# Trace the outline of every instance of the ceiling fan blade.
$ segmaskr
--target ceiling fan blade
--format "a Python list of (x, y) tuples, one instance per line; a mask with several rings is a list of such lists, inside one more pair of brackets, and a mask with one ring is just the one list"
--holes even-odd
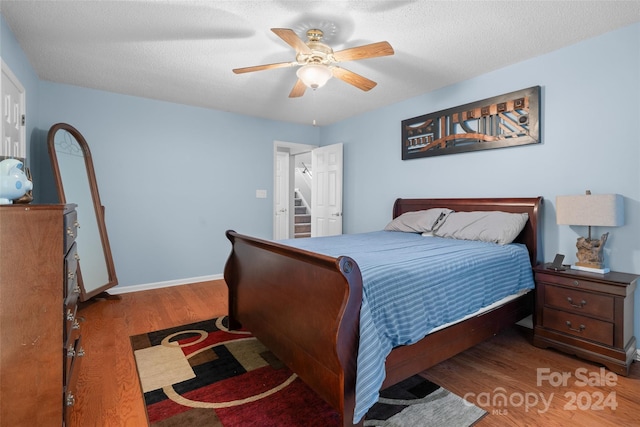
[(356, 60), (385, 56), (393, 55), (394, 51), (391, 45), (388, 42), (384, 41), (347, 49), (336, 52), (334, 52), (334, 57), (337, 62)]
[(333, 76), (360, 89), (364, 91), (368, 91), (377, 85), (377, 83), (353, 72), (340, 67), (333, 67), (332, 70)]
[(271, 31), (273, 32), (298, 52), (308, 54), (312, 53), (311, 49), (307, 46), (305, 42), (291, 29), (279, 28), (272, 28)]
[(290, 98), (300, 97), (304, 95), (306, 88), (306, 86), (299, 78), (296, 83), (292, 89), (289, 95)]
[(297, 62), (284, 62), (280, 63), (277, 63), (261, 65), (241, 68), (232, 69), (234, 73), (239, 74), (258, 71), (288, 67), (298, 65)]

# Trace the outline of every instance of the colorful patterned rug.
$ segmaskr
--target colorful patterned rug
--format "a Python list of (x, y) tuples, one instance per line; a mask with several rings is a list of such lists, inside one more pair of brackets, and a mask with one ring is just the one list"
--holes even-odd
[[(247, 331), (228, 331), (226, 316), (210, 320), (131, 337), (134, 352), (150, 425), (154, 427), (221, 426), (225, 427), (268, 426), (340, 426), (338, 414), (289, 370)], [(484, 416), (486, 412), (418, 375), (381, 392), (380, 400), (365, 417), (365, 426), (470, 426)]]

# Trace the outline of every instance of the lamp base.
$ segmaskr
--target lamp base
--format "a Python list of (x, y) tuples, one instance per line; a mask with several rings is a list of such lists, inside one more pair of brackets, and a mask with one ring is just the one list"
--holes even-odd
[(610, 268), (600, 268), (588, 267), (577, 265), (573, 264), (575, 265), (571, 265), (571, 269), (585, 271), (594, 273), (605, 274), (610, 272)]
[[(600, 239), (591, 239), (590, 232), (588, 238), (580, 237), (577, 239), (576, 246), (578, 250), (576, 254), (577, 259), (576, 266), (590, 269), (594, 269), (598, 272), (604, 269), (604, 247), (608, 237), (608, 233), (603, 234)], [(592, 270), (584, 270), (588, 272)]]

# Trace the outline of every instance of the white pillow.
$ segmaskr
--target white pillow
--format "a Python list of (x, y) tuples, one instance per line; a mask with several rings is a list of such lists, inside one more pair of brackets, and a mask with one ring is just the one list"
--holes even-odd
[(384, 230), (389, 231), (416, 232), (417, 233), (428, 232), (432, 231), (440, 225), (452, 211), (452, 210), (445, 208), (432, 208), (432, 209), (417, 211), (407, 212), (399, 216), (393, 220), (386, 226)]
[(511, 243), (520, 233), (524, 227), (528, 219), (528, 213), (511, 213), (496, 211), (475, 211), (471, 212), (454, 212), (448, 215), (443, 224), (434, 231), (434, 236), (467, 240), (476, 240), (495, 243), (503, 245)]

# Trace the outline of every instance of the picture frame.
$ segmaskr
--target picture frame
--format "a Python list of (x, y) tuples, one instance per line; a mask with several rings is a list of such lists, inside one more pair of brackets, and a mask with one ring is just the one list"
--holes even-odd
[(540, 86), (535, 86), (516, 91), (428, 114), (401, 121), (402, 161), (418, 158), (540, 143)]

